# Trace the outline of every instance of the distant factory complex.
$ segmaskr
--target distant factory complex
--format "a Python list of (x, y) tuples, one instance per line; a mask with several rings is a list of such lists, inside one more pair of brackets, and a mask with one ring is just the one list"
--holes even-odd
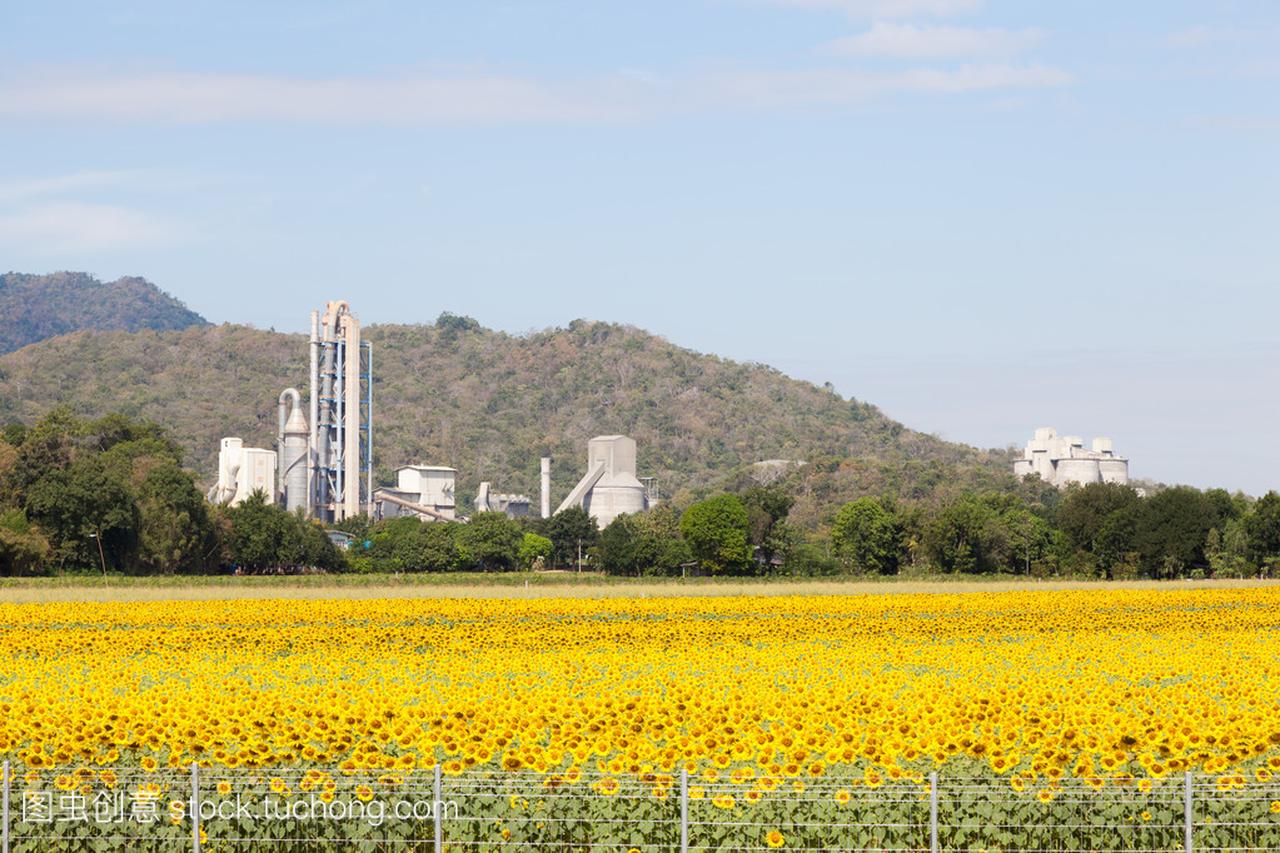
[(1027, 442), (1022, 458), (1013, 463), (1014, 474), (1020, 478), (1037, 473), (1044, 481), (1061, 488), (1074, 484), (1106, 483), (1129, 484), (1128, 460), (1115, 455), (1111, 439), (1103, 437), (1094, 438), (1090, 450), (1085, 450), (1083, 438), (1076, 436), (1058, 436), (1054, 427), (1043, 427), (1036, 430), (1032, 439)]
[[(258, 490), (286, 508), (331, 523), (362, 514), (375, 518), (414, 516), (427, 521), (466, 523), (456, 495), (457, 469), (445, 465), (408, 463), (397, 466), (395, 486), (374, 487), (372, 460), (374, 443), (373, 356), (371, 344), (361, 340), (360, 326), (346, 301), (332, 301), (311, 315), (309, 400), (304, 412), (302, 392), (286, 387), (278, 397), (278, 423), (275, 449), (246, 447), (240, 437), (221, 439), (216, 484), (209, 493), (210, 500), (235, 506)], [(555, 509), (557, 513), (574, 506), (583, 508), (602, 529), (621, 514), (644, 512), (658, 502), (656, 480), (637, 476), (637, 443), (626, 435), (603, 435), (588, 440), (585, 473)], [(1059, 436), (1051, 426), (1037, 429), (1012, 467), (1016, 477), (1035, 475), (1061, 489), (1073, 484), (1129, 483), (1128, 460), (1115, 454), (1110, 438), (1095, 438), (1087, 451), (1080, 436)], [(527, 495), (502, 493), (487, 481), (481, 482), (472, 504), (475, 512), (501, 512), (513, 517), (529, 516), (532, 502)], [(551, 458), (541, 458), (539, 516), (551, 516)], [(768, 464), (793, 463), (783, 460), (771, 460)]]
[[(458, 512), (455, 467), (426, 464), (403, 464), (397, 467), (395, 487), (375, 487), (373, 480), (373, 357), (371, 343), (361, 341), (360, 326), (346, 301), (330, 301), (323, 312), (311, 312), (309, 414), (303, 412), (301, 391), (287, 387), (278, 398), (278, 425), (275, 450), (245, 446), (241, 437), (226, 437), (220, 443), (217, 482), (208, 496), (216, 502), (235, 506), (258, 490), (291, 511), (302, 510), (308, 517), (331, 523), (362, 514), (375, 518), (414, 516), (427, 521), (466, 522), (468, 517)], [(635, 440), (621, 434), (591, 438), (588, 443), (586, 473), (555, 511), (580, 506), (603, 528), (620, 514), (644, 511), (657, 502), (656, 480), (637, 478)], [(530, 515), (531, 499), (525, 495), (498, 493), (490, 482), (481, 482), (473, 504), (476, 512), (496, 511), (515, 517)], [(541, 458), (539, 515), (550, 517), (551, 458)]]

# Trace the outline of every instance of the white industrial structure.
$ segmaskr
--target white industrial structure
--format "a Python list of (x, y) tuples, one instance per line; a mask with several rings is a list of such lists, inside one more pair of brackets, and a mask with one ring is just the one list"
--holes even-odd
[(1083, 439), (1077, 436), (1058, 436), (1054, 427), (1043, 427), (1037, 429), (1025, 448), (1023, 458), (1016, 460), (1013, 466), (1014, 474), (1020, 478), (1037, 473), (1043, 480), (1060, 488), (1073, 484), (1108, 483), (1129, 484), (1128, 460), (1115, 455), (1112, 440), (1104, 437), (1094, 438), (1090, 450), (1085, 450)]
[(241, 438), (228, 437), (221, 440), (219, 449), (218, 480), (208, 496), (212, 502), (234, 506), (238, 505), (257, 491), (261, 491), (269, 500), (273, 500), (276, 494), (277, 453), (273, 451), (261, 448), (245, 447)]
[(551, 457), (542, 457), (540, 461), (540, 514), (541, 518), (546, 519), (550, 517), (551, 464)]
[(281, 497), (286, 508), (291, 512), (301, 509), (305, 512), (311, 508), (308, 496), (310, 435), (306, 418), (302, 411), (301, 396), (297, 389), (289, 388), (280, 394), (278, 402), (278, 428), (277, 443)]
[(372, 510), (372, 345), (361, 340), (360, 327), (346, 301), (329, 301), (323, 313), (311, 312), (309, 417), (303, 412), (301, 392), (287, 387), (279, 396), (276, 452), (244, 447), (240, 438), (224, 438), (220, 448), (218, 485), (211, 491), (211, 498), (222, 503), (237, 503), (258, 487), (291, 511), (303, 510), (307, 516), (325, 521), (339, 521)]
[(311, 516), (325, 521), (338, 521), (371, 510), (372, 486), (372, 346), (361, 341), (360, 327), (346, 301), (329, 301), (323, 314), (313, 311), (311, 317), (310, 361), (311, 459), (308, 494)]
[(649, 509), (651, 496), (645, 486), (636, 476), (636, 442), (629, 437), (621, 435), (592, 437), (588, 443), (587, 472), (556, 510), (557, 513), (574, 506), (580, 506), (586, 510), (602, 529), (620, 515), (636, 513)]
[(479, 486), (475, 502), (475, 512), (501, 512), (512, 518), (524, 517), (529, 514), (531, 501), (527, 495), (499, 493), (494, 492), (490, 482), (482, 481)]
[(427, 521), (459, 521), (456, 511), (456, 468), (418, 464), (401, 466), (397, 470), (397, 488), (377, 488), (373, 494), (373, 517), (386, 518), (415, 515)]

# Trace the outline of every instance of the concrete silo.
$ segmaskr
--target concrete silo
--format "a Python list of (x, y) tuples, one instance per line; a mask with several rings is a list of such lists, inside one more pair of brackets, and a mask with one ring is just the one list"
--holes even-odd
[(307, 512), (310, 508), (308, 486), (310, 433), (306, 418), (302, 410), (300, 392), (294, 388), (288, 388), (280, 394), (278, 402), (278, 429), (277, 444), (280, 466), (278, 481), (283, 491), (283, 501), (286, 508), (291, 512), (301, 509)]
[(646, 489), (636, 475), (636, 443), (631, 437), (620, 435), (592, 437), (588, 443), (587, 474), (583, 477), (557, 509), (557, 513), (575, 505), (583, 507), (602, 529), (619, 515), (642, 512), (648, 508)]

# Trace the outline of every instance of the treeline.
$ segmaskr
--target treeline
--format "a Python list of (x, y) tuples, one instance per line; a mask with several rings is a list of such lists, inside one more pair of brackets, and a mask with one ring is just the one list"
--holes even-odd
[(30, 428), (9, 424), (0, 436), (0, 575), (93, 571), (135, 574), (208, 573), (238, 568), (260, 572), (289, 566), (336, 570), (344, 568), (344, 559), (321, 527), (267, 503), (261, 496), (234, 508), (212, 507), (196, 487), (193, 475), (182, 467), (181, 449), (159, 426), (115, 414), (91, 421), (77, 418), (64, 409), (56, 409)]
[(766, 485), (743, 482), (741, 488), (681, 506), (668, 503), (641, 514), (620, 516), (601, 531), (580, 507), (550, 517), (511, 519), (500, 513), (475, 513), (467, 524), (428, 523), (412, 518), (349, 520), (336, 526), (352, 539), (349, 550), (337, 549), (324, 527), (255, 496), (236, 507), (211, 506), (200, 493), (176, 443), (158, 426), (117, 415), (85, 421), (60, 408), (29, 428), (12, 425), (0, 432), (0, 575), (93, 571), (141, 574), (302, 571), (410, 572), (497, 571), (577, 568), (626, 576), (898, 574), (997, 574), (1149, 578), (1273, 576), (1280, 567), (1280, 496), (1273, 491), (1257, 501), (1219, 489), (1167, 488), (1146, 497), (1128, 486), (1096, 484), (1063, 492), (1021, 483), (1016, 491), (957, 491), (917, 498), (871, 494), (832, 508), (817, 524), (793, 520), (795, 483), (784, 480)]

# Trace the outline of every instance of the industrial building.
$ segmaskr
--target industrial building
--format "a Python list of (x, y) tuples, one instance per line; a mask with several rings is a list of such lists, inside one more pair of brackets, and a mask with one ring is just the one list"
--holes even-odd
[(579, 506), (586, 510), (602, 529), (619, 515), (643, 512), (655, 502), (655, 494), (636, 475), (636, 442), (629, 437), (622, 435), (596, 436), (588, 441), (587, 472), (556, 510), (557, 513), (573, 506)]
[(303, 511), (308, 517), (333, 522), (372, 511), (372, 456), (373, 442), (372, 345), (361, 340), (360, 326), (346, 301), (329, 301), (323, 313), (311, 312), (309, 409), (310, 417), (303, 411), (301, 392), (293, 388), (284, 389), (278, 399), (278, 429), (275, 451), (244, 447), (241, 438), (223, 438), (220, 447), (218, 484), (210, 494), (219, 503), (237, 503), (257, 488), (291, 511)]
[(1103, 437), (1094, 438), (1090, 450), (1085, 450), (1083, 438), (1076, 436), (1058, 436), (1054, 427), (1043, 427), (1036, 430), (1032, 439), (1027, 442), (1022, 458), (1013, 463), (1014, 474), (1020, 478), (1034, 474), (1059, 488), (1064, 488), (1071, 484), (1108, 483), (1129, 484), (1128, 459), (1114, 455), (1112, 439)]
[[(284, 388), (277, 401), (276, 450), (246, 447), (239, 437), (221, 439), (217, 484), (209, 497), (218, 503), (237, 504), (258, 489), (282, 506), (320, 521), (333, 522), (363, 514), (376, 518), (413, 516), (432, 521), (466, 522), (457, 512), (455, 468), (419, 464), (399, 466), (395, 487), (374, 489), (372, 479), (373, 431), (373, 369), (371, 345), (361, 339), (360, 325), (346, 301), (328, 301), (323, 312), (312, 311), (309, 338), (310, 380), (305, 410), (302, 393), (297, 388)], [(636, 442), (623, 434), (592, 437), (588, 442), (587, 471), (555, 512), (577, 505), (585, 509), (601, 528), (621, 514), (642, 512), (657, 502), (656, 479), (636, 477)], [(502, 512), (512, 517), (528, 516), (532, 507), (529, 496), (496, 492), (489, 482), (482, 482), (474, 504), (478, 512)], [(540, 517), (550, 518), (551, 458), (543, 457), (540, 466)]]
[(277, 455), (275, 451), (259, 448), (245, 447), (241, 438), (229, 437), (221, 440), (219, 450), (218, 473), (217, 484), (213, 487), (208, 496), (211, 501), (232, 506), (238, 505), (258, 490), (271, 499), (276, 493)]
[(524, 495), (499, 493), (494, 492), (490, 482), (480, 482), (475, 503), (475, 511), (480, 512), (502, 512), (512, 518), (524, 517), (529, 515), (531, 502), (529, 497)]
[(457, 471), (450, 467), (415, 464), (400, 466), (397, 470), (397, 488), (380, 488), (373, 491), (373, 518), (389, 518), (405, 516), (416, 516), (429, 521), (457, 521), (455, 492)]

